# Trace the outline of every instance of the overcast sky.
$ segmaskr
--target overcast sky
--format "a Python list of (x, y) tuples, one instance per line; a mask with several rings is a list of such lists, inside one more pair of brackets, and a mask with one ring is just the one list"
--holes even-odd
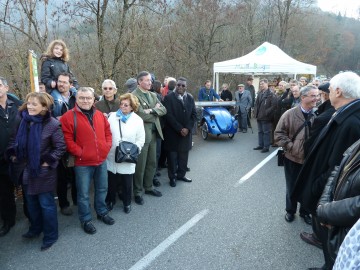
[(358, 10), (360, 6), (360, 0), (318, 0), (318, 5), (322, 10), (326, 11), (333, 12), (336, 14), (340, 11), (340, 12), (343, 16), (346, 11), (346, 17), (351, 17), (358, 18), (359, 14)]

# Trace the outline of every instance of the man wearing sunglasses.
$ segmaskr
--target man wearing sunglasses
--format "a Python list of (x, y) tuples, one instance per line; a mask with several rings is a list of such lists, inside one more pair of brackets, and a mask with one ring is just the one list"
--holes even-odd
[(189, 149), (190, 151), (192, 143), (191, 136), (191, 130), (196, 120), (196, 112), (194, 99), (192, 95), (186, 92), (187, 88), (187, 80), (181, 76), (177, 81), (175, 91), (164, 97), (164, 104), (167, 110), (164, 132), (165, 140), (165, 148), (168, 153), (168, 176), (170, 180), (170, 187), (176, 187), (176, 180), (180, 180), (186, 182), (191, 182), (193, 181), (185, 176), (187, 167)]

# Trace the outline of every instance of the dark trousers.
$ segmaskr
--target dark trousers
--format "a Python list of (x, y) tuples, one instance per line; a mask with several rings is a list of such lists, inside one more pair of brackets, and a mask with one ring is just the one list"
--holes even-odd
[(132, 189), (133, 175), (134, 174), (115, 174), (109, 171), (108, 172), (108, 192), (106, 200), (108, 202), (112, 202), (114, 205), (116, 201), (116, 195), (118, 188), (118, 186), (121, 182), (122, 197), (124, 206), (127, 206), (131, 204)]
[(322, 244), (322, 248), (325, 262), (325, 269), (330, 270), (332, 269), (334, 264), (334, 260), (332, 259), (331, 258), (329, 251), (327, 241), (328, 243), (328, 231), (327, 227), (321, 225), (316, 216), (313, 213), (312, 218), (312, 227), (313, 231)]
[(268, 149), (270, 145), (270, 140), (271, 122), (269, 121), (261, 121), (257, 120), (258, 128), (258, 145), (264, 148)]
[(60, 208), (68, 207), (71, 205), (70, 204), (67, 198), (68, 184), (69, 182), (71, 185), (71, 192), (72, 200), (75, 205), (77, 204), (77, 192), (76, 187), (75, 176), (73, 168), (66, 168), (60, 160), (58, 167), (57, 168), (57, 194)]
[[(297, 209), (297, 199), (293, 197), (291, 197), (292, 192), (294, 188), (297, 177), (301, 169), (302, 166), (303, 165), (292, 161), (285, 157), (284, 158), (284, 168), (286, 183), (286, 212), (293, 214), (295, 214)], [(300, 205), (300, 209), (299, 211), (301, 215), (308, 214)]]
[(168, 175), (169, 179), (180, 178), (184, 177), (186, 173), (186, 170), (188, 161), (188, 157), (189, 151), (182, 151), (180, 152), (168, 152)]
[(51, 244), (55, 242), (58, 238), (58, 230), (57, 211), (57, 207), (54, 198), (53, 192), (48, 192), (42, 193), (35, 195), (28, 195), (25, 186), (25, 194), (27, 201), (27, 207), (29, 212), (30, 218), (30, 225), (29, 232), (33, 234), (40, 234), (42, 231), (44, 235), (43, 240), (43, 244)]
[(166, 151), (164, 146), (164, 142), (165, 141), (161, 140), (161, 151), (157, 166), (158, 166), (159, 168), (166, 167), (167, 157), (167, 151)]
[(0, 211), (1, 217), (4, 223), (6, 223), (12, 226), (15, 224), (16, 208), (14, 194), (14, 185), (10, 178), (8, 174), (0, 174)]

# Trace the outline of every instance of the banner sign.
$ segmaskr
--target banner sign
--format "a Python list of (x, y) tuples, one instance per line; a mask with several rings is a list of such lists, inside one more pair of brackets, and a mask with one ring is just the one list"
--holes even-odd
[(29, 55), (28, 57), (30, 74), (31, 90), (31, 92), (39, 92), (39, 82), (37, 64), (37, 55), (31, 50), (29, 50)]

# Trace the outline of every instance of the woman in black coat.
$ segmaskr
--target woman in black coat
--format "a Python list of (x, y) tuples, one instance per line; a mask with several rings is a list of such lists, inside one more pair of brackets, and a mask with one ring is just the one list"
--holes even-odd
[(49, 94), (32, 92), (26, 96), (25, 103), (19, 108), (20, 123), (16, 131), (15, 137), (10, 140), (7, 154), (12, 162), (26, 163), (23, 175), (22, 182), (25, 194), (30, 221), (30, 226), (29, 231), (22, 236), (28, 239), (38, 237), (42, 231), (44, 235), (41, 250), (45, 250), (49, 248), (57, 241), (58, 237), (57, 207), (55, 203), (53, 192), (56, 186), (57, 168), (59, 160), (65, 152), (66, 148), (62, 131), (60, 127), (60, 121), (50, 116), (50, 109), (53, 104), (53, 99)]

